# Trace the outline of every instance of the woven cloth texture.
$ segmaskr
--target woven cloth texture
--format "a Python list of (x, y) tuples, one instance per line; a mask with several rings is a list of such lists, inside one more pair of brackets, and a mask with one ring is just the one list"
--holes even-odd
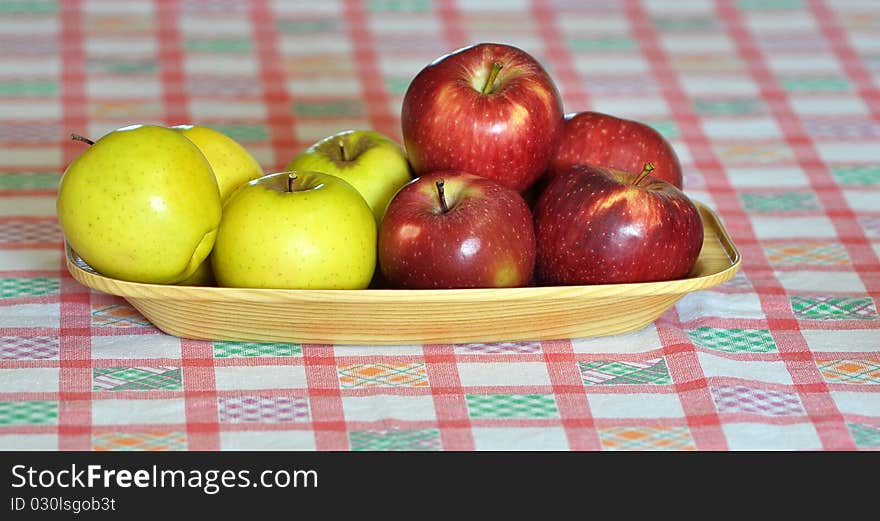
[[(0, 340), (0, 449), (27, 450), (706, 450), (880, 450), (880, 53), (880, 3), (848, 0), (630, 1), (323, 0), (319, 2), (18, 0), (0, 3)], [(67, 137), (73, 132), (95, 137), (132, 123), (211, 125), (240, 141), (269, 172), (281, 169), (301, 148), (345, 128), (371, 128), (401, 141), (399, 109), (410, 80), (423, 66), (444, 53), (479, 40), (514, 44), (538, 58), (557, 82), (566, 111), (595, 110), (649, 123), (669, 139), (683, 162), (685, 192), (716, 211), (743, 256), (741, 272), (723, 285), (689, 294), (645, 329), (618, 336), (484, 344), (387, 346), (311, 345), (184, 340), (162, 333), (123, 300), (79, 285), (64, 268), (63, 237), (54, 211), (60, 173), (84, 148)]]

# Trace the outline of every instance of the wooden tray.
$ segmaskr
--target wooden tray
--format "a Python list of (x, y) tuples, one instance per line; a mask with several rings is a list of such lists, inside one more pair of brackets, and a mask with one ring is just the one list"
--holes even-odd
[(326, 344), (404, 344), (486, 342), (554, 339), (611, 335), (638, 330), (651, 323), (687, 293), (712, 287), (731, 279), (740, 267), (740, 255), (716, 214), (704, 205), (697, 203), (703, 219), (705, 232), (703, 248), (692, 274), (684, 279), (660, 282), (602, 285), (449, 290), (406, 290), (384, 289), (348, 290), (284, 290), (178, 286), (126, 282), (101, 276), (67, 247), (67, 266), (73, 277), (85, 286), (124, 298), (160, 330), (183, 338), (253, 341), (272, 341)]

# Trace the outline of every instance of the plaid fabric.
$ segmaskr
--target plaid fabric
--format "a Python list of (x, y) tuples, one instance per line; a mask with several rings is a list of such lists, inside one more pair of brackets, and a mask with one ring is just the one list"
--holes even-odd
[[(872, 3), (837, 0), (652, 2), (392, 0), (299, 2), (24, 0), (0, 3), (0, 270), (0, 448), (46, 450), (207, 450), (230, 449), (385, 450), (880, 450), (880, 165), (880, 9)], [(67, 275), (54, 205), (59, 173), (83, 148), (66, 138), (71, 131), (95, 137), (128, 123), (211, 124), (243, 143), (269, 171), (281, 168), (303, 147), (340, 129), (371, 128), (400, 139), (399, 107), (409, 81), (423, 66), (441, 54), (474, 41), (505, 41), (538, 56), (557, 81), (567, 111), (591, 109), (649, 122), (670, 139), (683, 162), (686, 192), (718, 211), (744, 257), (742, 273), (722, 286), (688, 295), (649, 327), (630, 334), (604, 338), (486, 344), (383, 346), (267, 344), (181, 340), (161, 333), (121, 299), (89, 291)]]

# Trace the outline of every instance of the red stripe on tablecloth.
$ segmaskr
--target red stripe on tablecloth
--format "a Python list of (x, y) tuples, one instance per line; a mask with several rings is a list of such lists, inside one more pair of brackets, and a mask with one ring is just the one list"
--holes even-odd
[(741, 12), (726, 2), (717, 2), (718, 12), (750, 74), (757, 84), (770, 112), (776, 120), (788, 145), (796, 152), (795, 160), (806, 175), (823, 208), (835, 210), (823, 212), (830, 218), (838, 237), (849, 239), (841, 242), (847, 247), (847, 251), (868, 292), (874, 296), (880, 295), (880, 280), (864, 276), (857, 268), (858, 264), (879, 265), (880, 261), (871, 247), (871, 241), (867, 238), (834, 179), (827, 164), (822, 160), (814, 141), (804, 127), (799, 115), (793, 110), (787, 93), (770, 69), (757, 41), (748, 27)]
[[(444, 450), (457, 450), (466, 451), (475, 449), (472, 426), (481, 420), (470, 420), (465, 397), (465, 390), (458, 375), (457, 363), (465, 358), (474, 362), (488, 362), (515, 363), (519, 361), (531, 361), (534, 355), (508, 355), (502, 356), (456, 355), (453, 345), (423, 345), (424, 358), (434, 400), (434, 405)], [(450, 49), (456, 49), (468, 43), (468, 34), (462, 27), (462, 19), (453, 0), (443, 0), (437, 8), (441, 18), (444, 38)], [(560, 400), (559, 395), (556, 397), (561, 414), (569, 424), (564, 423), (570, 446), (579, 447), (585, 445), (579, 441), (581, 437), (587, 438), (581, 431), (584, 427), (575, 425), (579, 414), (572, 408), (576, 405), (568, 399), (569, 393), (559, 393), (567, 399)], [(564, 377), (569, 375), (563, 371), (554, 372), (548, 361), (548, 370), (554, 379), (563, 384), (571, 383)], [(514, 426), (516, 423), (508, 420), (498, 426)], [(521, 387), (514, 392), (522, 392)]]
[[(722, 166), (713, 153), (710, 143), (699, 127), (698, 119), (693, 112), (668, 58), (663, 51), (659, 37), (650, 18), (638, 1), (634, 0), (626, 2), (625, 13), (631, 24), (631, 35), (637, 40), (642, 54), (647, 60), (653, 75), (663, 86), (662, 90), (685, 140), (691, 149), (703, 152), (693, 154), (695, 162), (702, 172), (722, 172)], [(671, 336), (675, 333), (662, 325), (662, 319), (658, 324), (658, 331), (663, 347), (668, 368), (677, 388), (684, 412), (688, 419), (697, 448), (704, 450), (724, 450), (728, 448), (725, 436), (720, 426), (721, 422), (713, 403), (699, 361), (692, 345), (676, 345), (676, 340)], [(706, 184), (711, 188), (720, 184), (727, 185), (726, 180), (722, 182), (707, 179)], [(690, 425), (693, 417), (700, 418), (700, 425)], [(672, 321), (678, 322), (677, 312)], [(671, 315), (667, 313), (663, 318), (668, 319)], [(696, 387), (691, 382), (699, 382)]]
[(185, 405), (187, 444), (189, 450), (200, 451), (214, 451), (220, 449), (219, 427), (216, 384), (213, 362), (213, 349), (212, 342), (181, 339), (181, 354), (183, 393)]
[(540, 36), (544, 42), (547, 52), (547, 57), (553, 65), (553, 76), (561, 93), (566, 106), (565, 112), (574, 112), (588, 110), (591, 105), (590, 97), (584, 86), (584, 80), (576, 70), (572, 56), (561, 30), (558, 26), (554, 6), (547, 0), (532, 0), (532, 9)]
[[(734, 6), (724, 2), (716, 2), (719, 18), (735, 45), (737, 53), (744, 62), (778, 124), (788, 145), (796, 152), (796, 161), (806, 175), (824, 208), (848, 208), (840, 189), (836, 187), (827, 165), (823, 163), (813, 140), (805, 130), (798, 116), (792, 108), (786, 93), (769, 68), (763, 55), (741, 12)], [(815, 363), (796, 360), (783, 356), (793, 380), (798, 385), (816, 384), (808, 392), (798, 391), (806, 411), (813, 421), (825, 449), (852, 450), (856, 448), (850, 432)], [(871, 258), (868, 262), (877, 264), (878, 260), (856, 220), (854, 213), (847, 212), (847, 217), (830, 217), (838, 236), (853, 239), (865, 246), (855, 251), (849, 244), (845, 245), (856, 270), (868, 291), (874, 295), (878, 294), (876, 280), (859, 272), (855, 264), (866, 257), (859, 252), (866, 250)], [(777, 342), (781, 354), (810, 350), (801, 334), (792, 342)], [(809, 158), (811, 166), (800, 162), (802, 157)], [(823, 414), (823, 411), (836, 411), (834, 415)], [(817, 415), (822, 415), (824, 420), (818, 421)]]
[(165, 124), (171, 125), (192, 123), (188, 105), (187, 87), (183, 62), (183, 44), (180, 32), (179, 21), (179, 6), (176, 0), (155, 0), (155, 8), (156, 12), (155, 21), (156, 39), (158, 47), (159, 75), (162, 92), (161, 99), (163, 107)]
[(262, 86), (263, 99), (266, 109), (266, 120), (270, 133), (270, 141), (274, 156), (273, 164), (268, 166), (268, 172), (281, 171), (293, 158), (299, 150), (296, 132), (296, 120), (293, 114), (293, 101), (287, 89), (287, 80), (283, 58), (279, 49), (277, 31), (273, 14), (267, 0), (255, 0), (251, 3), (252, 37), (255, 43), (255, 51), (259, 66), (259, 80)]
[[(181, 357), (183, 392), (185, 407), (187, 441), (189, 450), (219, 450), (220, 446), (213, 364), (213, 350), (210, 342), (181, 339)], [(180, 17), (179, 4), (172, 0), (155, 0), (156, 16), (155, 22), (165, 125), (193, 123), (189, 109), (183, 52), (183, 43), (180, 28)], [(131, 366), (130, 360), (122, 366)], [(160, 365), (155, 360), (151, 364)], [(96, 368), (102, 364), (96, 363)]]
[(864, 65), (859, 55), (850, 44), (848, 34), (840, 27), (836, 13), (821, 0), (808, 0), (807, 4), (813, 15), (821, 32), (829, 44), (830, 48), (837, 58), (847, 76), (852, 80), (856, 91), (865, 102), (872, 117), (875, 121), (880, 121), (880, 89), (876, 85), (871, 73)]
[[(91, 401), (86, 394), (78, 394), (76, 400), (69, 397), (64, 393), (86, 393), (91, 390), (91, 369), (85, 362), (90, 359), (91, 339), (89, 332), (91, 323), (90, 290), (73, 279), (62, 260), (60, 271), (59, 385), (58, 450), (91, 450)], [(85, 149), (84, 144), (68, 139), (71, 132), (88, 132), (87, 104), (75, 101), (85, 96), (85, 82), (82, 73), (85, 69), (85, 56), (82, 6), (80, 0), (72, 0), (59, 5), (61, 72), (59, 86), (62, 109), (61, 130), (63, 169)], [(58, 245), (63, 257), (64, 243)]]
[[(601, 444), (592, 415), (583, 380), (577, 365), (577, 360), (571, 342), (568, 340), (542, 341), (542, 349), (561, 421), (571, 450), (601, 450)], [(528, 392), (540, 392), (530, 388)]]
[(458, 371), (456, 354), (452, 345), (441, 345), (427, 344), (423, 346), (424, 359), (434, 405), (437, 422), (444, 450), (459, 451), (470, 451), (475, 449), (475, 444), (463, 388)]
[(312, 423), (314, 432), (316, 450), (323, 451), (340, 451), (349, 449), (349, 443), (347, 435), (347, 429), (337, 371), (337, 364), (332, 345), (309, 345), (303, 344), (302, 348)]
[(442, 23), (442, 35), (450, 50), (458, 49), (470, 43), (468, 39), (467, 33), (462, 27), (462, 16), (456, 5), (456, 0), (438, 0), (434, 2), (436, 12)]
[(365, 107), (371, 127), (375, 130), (402, 143), (399, 115), (391, 113), (390, 98), (386, 89), (385, 80), (380, 68), (379, 58), (373, 44), (374, 39), (370, 26), (364, 3), (359, 0), (344, 0), (344, 13), (348, 29), (348, 36), (353, 48), (355, 66), (361, 83), (363, 96), (367, 101)]

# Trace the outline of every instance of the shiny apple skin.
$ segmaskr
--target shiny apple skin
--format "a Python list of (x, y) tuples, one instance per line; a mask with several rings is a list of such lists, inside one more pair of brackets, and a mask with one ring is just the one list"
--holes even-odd
[[(463, 48), (437, 59), (419, 72), (408, 87), (402, 103), (401, 117), (403, 138), (409, 160), (417, 175), (439, 170), (461, 170), (493, 179), (521, 193), (531, 186), (547, 169), (561, 131), (563, 111), (560, 95), (552, 79), (536, 59), (521, 49), (504, 44), (480, 43)], [(481, 91), (495, 62), (502, 65), (492, 92), (483, 95)]]
[(537, 200), (534, 210), (537, 247), (536, 280), (540, 285), (580, 285), (660, 281), (685, 278), (693, 268), (701, 251), (704, 231), (699, 210), (687, 195), (669, 183), (649, 176), (637, 185), (633, 184), (638, 176), (622, 171), (589, 165), (577, 165), (557, 172)]
[[(421, 176), (403, 187), (390, 202), (379, 230), (378, 249), (380, 269), (384, 283), (392, 288), (433, 289), (512, 287), (528, 285), (533, 275), (535, 258), (535, 238), (531, 212), (519, 193), (490, 179), (458, 171), (438, 171)], [(441, 208), (436, 182), (441, 178), (444, 182), (444, 190), (449, 209), (444, 213)]]
[(669, 141), (655, 129), (641, 122), (592, 111), (565, 114), (561, 135), (551, 163), (551, 170), (556, 172), (576, 164), (591, 164), (625, 171), (637, 174), (642, 171), (644, 164), (650, 162), (654, 168), (652, 176), (667, 181), (682, 190), (683, 184), (682, 171), (679, 158)]

